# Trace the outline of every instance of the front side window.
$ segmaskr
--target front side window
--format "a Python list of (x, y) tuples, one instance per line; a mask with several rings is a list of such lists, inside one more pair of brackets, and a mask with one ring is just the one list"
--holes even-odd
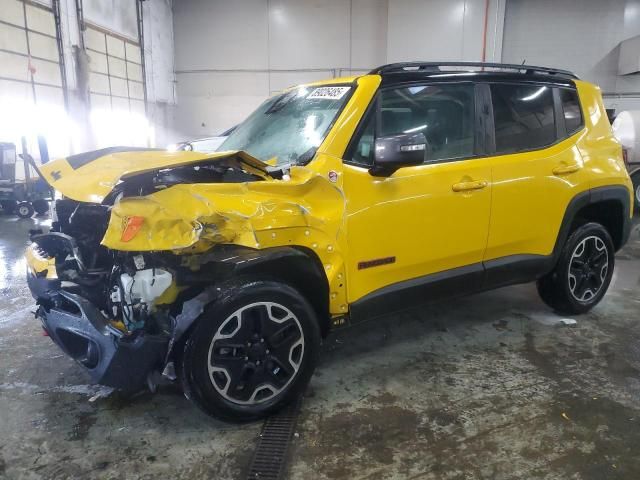
[(373, 158), (375, 134), (375, 109), (368, 114), (365, 120), (365, 123), (359, 135), (358, 141), (355, 146), (350, 161), (354, 163), (369, 166), (373, 165)]
[(427, 161), (437, 161), (469, 157), (474, 154), (474, 86), (470, 84), (434, 84), (412, 86), (383, 90), (379, 94), (378, 106), (379, 112), (371, 111), (366, 120), (350, 159), (353, 163), (372, 165), (375, 137), (422, 132), (427, 140)]
[(300, 87), (268, 99), (231, 133), (218, 149), (218, 151), (232, 150), (242, 150), (263, 161), (275, 159), (277, 165), (292, 163), (305, 163), (312, 159), (316, 151), (326, 136), (330, 127), (340, 110), (346, 102), (353, 87), (352, 85), (331, 85), (314, 87)]
[(535, 85), (522, 85), (494, 84), (490, 86), (493, 106), (495, 133), (496, 153), (501, 154), (518, 152), (547, 146), (555, 142), (556, 138), (554, 115), (553, 93), (551, 87)]
[(559, 90), (565, 124), (567, 135), (571, 135), (582, 128), (583, 124), (582, 114), (577, 91), (572, 89), (560, 88)]

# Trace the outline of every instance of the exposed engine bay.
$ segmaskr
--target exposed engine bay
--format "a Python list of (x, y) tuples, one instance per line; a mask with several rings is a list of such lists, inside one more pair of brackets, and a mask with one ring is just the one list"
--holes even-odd
[[(48, 233), (32, 232), (32, 240), (38, 247), (40, 255), (44, 258), (53, 258), (58, 280), (65, 283), (65, 288), (87, 298), (106, 315), (114, 320), (119, 329), (127, 332), (142, 329), (156, 333), (171, 330), (168, 319), (170, 308), (158, 306), (156, 300), (165, 294), (164, 305), (174, 303), (177, 296), (176, 276), (182, 260), (180, 256), (167, 253), (142, 253), (113, 251), (101, 245), (109, 221), (111, 208), (115, 202), (123, 198), (148, 195), (176, 184), (201, 183), (231, 183), (262, 180), (259, 176), (250, 173), (241, 168), (240, 163), (226, 161), (185, 165), (137, 174), (120, 182), (101, 204), (79, 202), (68, 198), (57, 200), (53, 208), (54, 220)], [(171, 287), (172, 293), (166, 294)]]
[[(157, 251), (140, 252), (112, 250), (102, 245), (114, 204), (122, 199), (145, 196), (178, 184), (201, 183), (234, 183), (260, 181), (265, 177), (243, 165), (241, 159), (232, 157), (223, 161), (194, 163), (139, 173), (121, 180), (101, 203), (89, 203), (66, 198), (57, 200), (53, 206), (53, 221), (49, 233), (38, 230), (31, 231), (32, 244), (26, 253), (32, 264), (39, 265), (28, 278), (32, 292), (38, 303), (38, 316), (48, 334), (69, 354), (89, 369), (95, 381), (121, 388), (139, 388), (151, 370), (165, 370), (165, 374), (172, 380), (171, 348), (213, 295), (205, 291), (214, 280), (224, 278), (232, 273), (236, 265), (223, 260), (242, 256), (227, 254), (231, 249), (237, 252), (238, 247), (221, 245), (204, 253)], [(139, 374), (130, 374), (137, 366), (127, 365), (131, 357), (127, 350), (149, 348)], [(127, 368), (127, 380), (123, 383), (113, 372), (113, 362), (123, 364), (114, 370)], [(282, 170), (275, 169), (267, 174), (276, 178), (282, 175)], [(70, 315), (88, 320), (83, 323), (69, 321)], [(104, 342), (105, 337), (110, 337), (117, 342)], [(126, 351), (119, 360), (117, 350)]]
[[(155, 301), (171, 287), (175, 285), (175, 269), (180, 262), (166, 255), (140, 254), (112, 251), (100, 244), (106, 230), (110, 212), (110, 206), (87, 204), (68, 199), (56, 200), (54, 210), (56, 218), (49, 233), (34, 232), (32, 239), (42, 258), (53, 258), (57, 277), (64, 289), (89, 300), (119, 329), (126, 332), (142, 329), (153, 333), (170, 331), (167, 313), (156, 312)], [(166, 298), (174, 302), (175, 296)]]

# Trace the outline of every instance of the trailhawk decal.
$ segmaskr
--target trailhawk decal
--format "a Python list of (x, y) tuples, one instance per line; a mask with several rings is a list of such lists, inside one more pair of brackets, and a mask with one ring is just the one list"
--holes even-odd
[(388, 257), (358, 262), (358, 268), (359, 270), (373, 267), (385, 265), (395, 263), (396, 259), (395, 255), (390, 257)]

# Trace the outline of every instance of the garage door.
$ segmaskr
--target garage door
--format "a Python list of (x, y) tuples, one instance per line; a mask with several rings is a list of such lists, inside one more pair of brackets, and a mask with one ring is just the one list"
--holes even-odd
[(37, 3), (19, 0), (2, 0), (0, 11), (0, 94), (11, 99), (18, 104), (21, 103), (30, 104), (34, 102), (39, 105), (45, 104), (64, 108), (63, 80), (60, 65), (61, 61), (56, 34), (56, 23), (51, 7)]
[(118, 111), (124, 111), (144, 115), (145, 111), (141, 53), (139, 43), (85, 22), (87, 26), (85, 33), (85, 47), (89, 56), (91, 108)]

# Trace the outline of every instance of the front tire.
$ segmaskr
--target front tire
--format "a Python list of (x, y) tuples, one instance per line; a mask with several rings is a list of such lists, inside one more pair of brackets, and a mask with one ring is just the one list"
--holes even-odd
[(238, 278), (220, 285), (218, 299), (206, 308), (185, 344), (181, 365), (181, 377), (184, 394), (209, 415), (225, 420), (244, 421), (254, 420), (276, 412), (303, 394), (317, 363), (321, 340), (317, 315), (307, 300), (296, 290), (288, 285), (268, 280)]
[(588, 223), (576, 229), (569, 237), (554, 270), (538, 280), (537, 285), (538, 291), (543, 301), (560, 314), (579, 314), (587, 312), (600, 302), (607, 290), (612, 277), (615, 261), (615, 252), (612, 240), (608, 232), (602, 225), (595, 223)]

